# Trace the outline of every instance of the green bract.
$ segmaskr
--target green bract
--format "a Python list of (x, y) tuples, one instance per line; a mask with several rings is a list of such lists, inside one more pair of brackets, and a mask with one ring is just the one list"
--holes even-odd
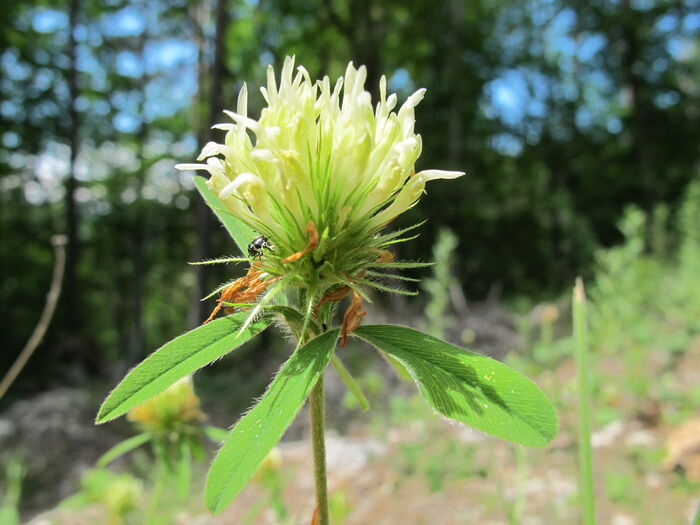
[[(531, 446), (545, 446), (557, 432), (557, 419), (552, 405), (532, 382), (503, 364), (411, 329), (394, 326), (359, 326), (364, 313), (360, 304), (366, 287), (395, 292), (376, 280), (393, 276), (385, 270), (421, 266), (426, 263), (396, 262), (385, 247), (407, 239), (405, 231), (380, 232), (392, 219), (415, 204), (429, 179), (458, 177), (461, 173), (430, 170), (415, 174), (413, 168), (421, 148), (420, 136), (414, 133), (414, 108), (425, 92), (416, 91), (395, 114), (396, 95), (387, 96), (385, 78), (380, 85), (380, 99), (374, 110), (368, 93), (364, 91), (365, 69), (351, 66), (332, 88), (328, 77), (314, 84), (303, 67), (293, 76), (293, 59), (286, 59), (278, 85), (271, 68), (263, 93), (268, 104), (257, 121), (247, 117), (247, 88), (242, 89), (237, 113), (228, 113), (235, 123), (217, 126), (227, 131), (224, 144), (208, 143), (199, 159), (209, 158), (206, 164), (180, 165), (182, 169), (204, 169), (212, 175), (208, 181), (197, 177), (196, 186), (242, 252), (244, 256), (203, 262), (246, 261), (247, 244), (262, 233), (273, 247), (263, 249), (245, 276), (222, 287), (217, 311), (224, 306), (239, 311), (201, 326), (163, 346), (133, 369), (108, 397), (98, 413), (98, 424), (114, 419), (161, 392), (179, 380), (246, 342), (276, 319), (300, 343), (257, 404), (229, 431), (209, 473), (205, 497), (210, 510), (221, 511), (250, 479), (313, 390), (313, 407), (323, 406), (321, 375), (330, 362), (363, 408), (368, 408), (367, 401), (335, 353), (339, 331), (333, 317), (339, 301), (352, 291), (353, 297), (340, 329), (343, 339), (351, 333), (373, 345), (402, 373), (411, 375), (429, 406), (440, 415), (509, 441)], [(324, 511), (325, 480), (321, 488), (316, 477), (320, 523), (327, 523), (327, 507)], [(142, 438), (136, 438), (123, 447), (138, 446)]]

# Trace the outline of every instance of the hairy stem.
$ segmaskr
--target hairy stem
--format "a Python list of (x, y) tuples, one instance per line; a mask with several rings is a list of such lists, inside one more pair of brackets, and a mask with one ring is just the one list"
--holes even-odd
[(314, 473), (316, 492), (318, 525), (329, 525), (327, 481), (326, 470), (325, 437), (325, 417), (324, 380), (323, 375), (321, 375), (312, 391), (310, 399), (311, 413), (311, 432), (314, 466)]

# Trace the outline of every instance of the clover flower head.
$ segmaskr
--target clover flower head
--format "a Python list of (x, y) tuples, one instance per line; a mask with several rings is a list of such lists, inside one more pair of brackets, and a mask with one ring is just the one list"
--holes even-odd
[(172, 385), (158, 395), (130, 410), (127, 417), (131, 421), (146, 429), (167, 434), (179, 428), (196, 423), (202, 420), (204, 416), (200, 409), (200, 401), (194, 390), (192, 376), (187, 376)]
[(365, 91), (366, 69), (348, 64), (345, 75), (332, 84), (328, 76), (315, 83), (303, 67), (294, 68), (294, 57), (286, 57), (278, 82), (272, 67), (267, 68), (267, 85), (260, 90), (267, 104), (257, 121), (247, 115), (247, 86), (241, 88), (236, 112), (225, 111), (233, 122), (214, 126), (227, 132), (223, 143), (208, 142), (197, 159), (206, 163), (177, 165), (179, 169), (205, 170), (210, 174), (208, 185), (224, 204), (227, 211), (267, 238), (275, 249), (264, 255), (259, 270), (274, 276), (297, 274), (301, 286), (317, 283), (353, 285), (353, 276), (359, 275), (380, 257), (386, 240), (378, 233), (392, 220), (416, 204), (429, 180), (457, 178), (462, 172), (427, 170), (416, 173), (413, 167), (422, 149), (421, 137), (415, 131), (414, 109), (426, 92), (422, 88), (411, 95), (398, 110), (396, 93), (387, 96), (385, 76), (380, 81), (380, 98), (374, 108), (369, 92)]

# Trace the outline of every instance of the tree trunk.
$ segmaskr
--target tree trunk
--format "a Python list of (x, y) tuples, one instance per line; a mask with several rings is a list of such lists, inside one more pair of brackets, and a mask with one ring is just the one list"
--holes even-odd
[(351, 5), (351, 20), (355, 23), (350, 23), (344, 26), (352, 32), (349, 36), (356, 67), (363, 65), (367, 68), (366, 90), (371, 94), (373, 100), (379, 100), (379, 81), (382, 74), (382, 63), (381, 50), (384, 46), (383, 44), (385, 9), (380, 3), (376, 3), (369, 0), (352, 0)]
[(79, 95), (77, 79), (77, 67), (75, 30), (77, 26), (80, 7), (80, 0), (71, 0), (69, 8), (69, 29), (68, 48), (69, 66), (67, 74), (67, 80), (69, 95), (68, 118), (69, 122), (68, 139), (70, 151), (69, 170), (65, 186), (65, 227), (68, 238), (64, 289), (65, 321), (65, 329), (68, 336), (74, 336), (78, 334), (80, 323), (80, 311), (81, 305), (77, 283), (77, 272), (79, 253), (79, 214), (75, 197), (78, 185), (76, 177), (76, 163), (79, 151), (79, 117), (76, 107), (76, 101)]
[[(211, 126), (218, 121), (223, 108), (221, 95), (225, 72), (225, 35), (229, 20), (225, 5), (225, 0), (217, 0), (215, 12), (215, 23), (214, 60), (209, 72), (209, 111), (200, 135), (200, 142), (202, 146), (206, 140), (212, 138)], [(202, 260), (208, 257), (212, 221), (211, 212), (203, 199), (198, 199), (196, 207), (196, 235), (195, 260)], [(197, 276), (192, 305), (189, 317), (189, 323), (192, 328), (207, 318), (210, 305), (199, 300), (209, 292), (208, 268), (205, 264), (197, 267)]]
[(459, 89), (460, 83), (460, 77), (463, 67), (462, 56), (465, 42), (464, 5), (461, 0), (453, 0), (450, 7), (451, 15), (451, 43), (449, 52), (448, 75), (448, 82), (451, 87), (450, 110), (448, 121), (448, 151), (451, 169), (461, 165), (464, 142), (463, 137), (463, 92)]
[(141, 98), (139, 111), (141, 119), (136, 146), (139, 166), (136, 176), (136, 199), (134, 205), (134, 214), (131, 228), (132, 236), (132, 277), (133, 281), (132, 296), (132, 322), (126, 366), (131, 366), (143, 356), (144, 338), (143, 307), (145, 288), (146, 270), (144, 262), (144, 229), (146, 225), (144, 214), (145, 209), (144, 205), (143, 192), (146, 176), (145, 144), (148, 134), (145, 110), (146, 106), (146, 91), (149, 80), (146, 61), (145, 49), (148, 37), (148, 13), (145, 12), (146, 25), (139, 39), (139, 48), (143, 70), (141, 80)]

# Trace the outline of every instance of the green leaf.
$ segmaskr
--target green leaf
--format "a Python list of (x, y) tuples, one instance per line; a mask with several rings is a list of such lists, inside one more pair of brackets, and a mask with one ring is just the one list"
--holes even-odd
[(96, 421), (99, 424), (112, 420), (163, 391), (178, 380), (193, 373), (200, 368), (218, 359), (244, 343), (265, 328), (268, 323), (263, 320), (251, 323), (246, 329), (239, 333), (248, 316), (248, 312), (240, 312), (218, 319), (198, 327), (170, 341), (153, 353), (133, 369), (128, 374), (109, 395), (100, 408)]
[(217, 217), (224, 226), (243, 254), (247, 256), (247, 250), (248, 244), (259, 235), (250, 227), (242, 221), (231, 214), (227, 211), (222, 201), (208, 188), (205, 177), (195, 176), (194, 179), (196, 187), (206, 202), (214, 212)]
[(218, 453), (209, 472), (205, 492), (206, 504), (210, 510), (219, 513), (234, 498), (250, 479), (266, 456), (279, 440), (310, 393), (329, 361), (335, 346), (339, 330), (332, 330), (313, 339), (295, 352), (280, 370), (259, 402), (239, 420), (230, 432), (224, 444)]
[(97, 467), (102, 468), (123, 455), (135, 449), (149, 441), (151, 437), (149, 433), (142, 433), (131, 437), (115, 445), (100, 457), (97, 462)]
[(535, 384), (518, 372), (495, 360), (463, 349), (413, 329), (397, 326), (377, 325), (359, 327), (353, 333), (399, 361), (410, 373), (426, 401), (437, 413), (503, 439), (528, 446), (544, 446), (555, 437), (558, 427), (557, 416), (551, 403)]

